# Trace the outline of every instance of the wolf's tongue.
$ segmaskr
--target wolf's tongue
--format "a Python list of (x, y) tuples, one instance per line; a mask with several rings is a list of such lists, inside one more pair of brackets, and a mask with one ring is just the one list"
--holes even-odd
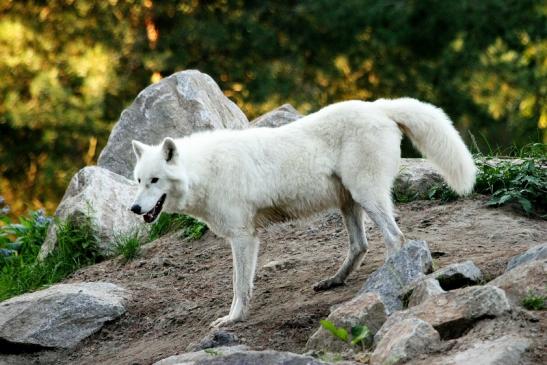
[(154, 217), (153, 212), (150, 212), (143, 215), (144, 222), (145, 221), (147, 223), (153, 222), (152, 221)]

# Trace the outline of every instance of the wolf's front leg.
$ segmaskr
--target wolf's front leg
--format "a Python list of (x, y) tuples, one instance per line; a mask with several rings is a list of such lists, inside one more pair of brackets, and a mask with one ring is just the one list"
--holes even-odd
[(230, 240), (233, 258), (233, 279), (234, 295), (230, 311), (228, 315), (220, 318), (213, 322), (210, 326), (217, 327), (233, 323), (245, 319), (248, 312), (248, 307), (252, 294), (253, 284), (257, 260), (259, 244), (258, 238), (253, 235), (248, 233), (244, 233), (235, 237)]

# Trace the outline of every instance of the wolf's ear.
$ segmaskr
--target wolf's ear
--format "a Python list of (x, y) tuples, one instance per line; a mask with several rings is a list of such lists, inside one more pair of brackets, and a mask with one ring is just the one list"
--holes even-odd
[(167, 137), (163, 140), (162, 145), (162, 152), (163, 156), (167, 163), (174, 163), (178, 155), (177, 148), (175, 142), (172, 138)]
[(147, 145), (144, 144), (136, 140), (132, 140), (132, 144), (133, 150), (138, 161), (139, 158), (140, 160), (140, 158), (146, 149)]

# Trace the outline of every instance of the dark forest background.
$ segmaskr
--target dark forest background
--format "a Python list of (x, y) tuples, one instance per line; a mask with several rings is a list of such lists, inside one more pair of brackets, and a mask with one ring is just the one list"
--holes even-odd
[(195, 68), (211, 75), (225, 92), (251, 119), (284, 103), (292, 103), (301, 113), (309, 113), (332, 102), (348, 99), (368, 100), (383, 97), (411, 96), (433, 103), (445, 109), (469, 144), (472, 134), (482, 152), (509, 151), (532, 142), (545, 142), (547, 122), (547, 3), (543, 0), (371, 0), (235, 1), (81, 0), (19, 1), (0, 0), (0, 192), (11, 206), (14, 214), (42, 207), (51, 213), (60, 199), (71, 176), (81, 167), (94, 163), (121, 111), (131, 103), (141, 89), (176, 71)]

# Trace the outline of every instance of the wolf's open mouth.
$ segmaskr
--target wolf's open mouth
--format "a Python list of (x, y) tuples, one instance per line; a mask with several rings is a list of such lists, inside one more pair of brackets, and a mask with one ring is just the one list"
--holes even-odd
[(146, 223), (150, 223), (154, 221), (158, 216), (162, 209), (163, 205), (164, 202), (166, 198), (166, 194), (163, 194), (156, 204), (153, 209), (143, 215), (144, 220)]

